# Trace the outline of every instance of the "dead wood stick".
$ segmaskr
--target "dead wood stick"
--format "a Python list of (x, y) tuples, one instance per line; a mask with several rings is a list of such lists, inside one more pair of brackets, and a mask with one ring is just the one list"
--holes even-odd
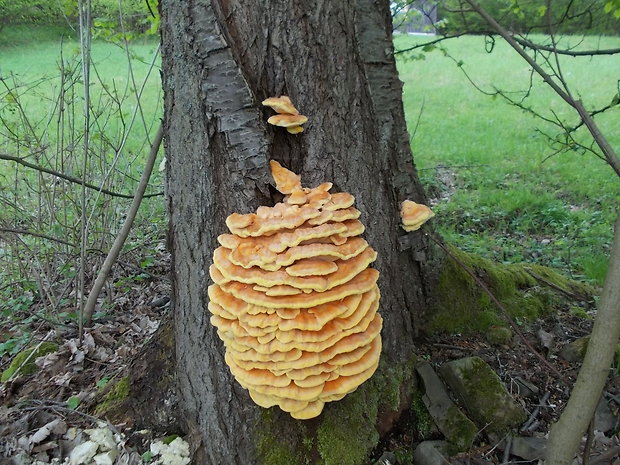
[(163, 122), (157, 132), (145, 165), (140, 182), (134, 195), (132, 203), (127, 213), (125, 221), (114, 242), (99, 272), (91, 290), (84, 308), (83, 317), (84, 324), (90, 324), (96, 303), (99, 295), (105, 283), (113, 265), (117, 259), (131, 229), (136, 216), (150, 178), (157, 154), (163, 138)]
[(613, 458), (618, 455), (620, 455), (620, 446), (615, 446), (602, 454), (595, 456), (590, 456), (591, 461), (589, 465), (597, 465), (608, 460)]
[(548, 390), (539, 401), (539, 405), (535, 407), (526, 423), (521, 427), (520, 432), (529, 432), (530, 428), (537, 418), (541, 410), (541, 406), (545, 406), (545, 405), (550, 397), (550, 393)]
[(571, 292), (552, 282), (539, 275), (530, 269), (526, 267), (525, 269), (532, 277), (550, 287), (558, 291), (575, 300), (578, 300), (591, 303), (592, 299), (586, 296), (579, 294)]

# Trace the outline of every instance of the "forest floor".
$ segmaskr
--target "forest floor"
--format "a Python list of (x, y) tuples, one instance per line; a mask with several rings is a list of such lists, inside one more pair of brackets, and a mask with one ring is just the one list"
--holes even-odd
[[(175, 440), (177, 431), (168, 431), (169, 436), (154, 438), (152, 432), (135, 429), (129, 424), (112, 424), (96, 414), (96, 407), (102, 400), (102, 392), (126, 375), (130, 362), (154, 333), (169, 307), (170, 284), (166, 277), (169, 259), (163, 250), (149, 271), (150, 277), (117, 290), (112, 311), (85, 330), (81, 345), (76, 325), (55, 326), (36, 320), (31, 324), (32, 344), (43, 341), (57, 344), (49, 353), (36, 359), (38, 370), (32, 374), (15, 376), (0, 386), (0, 464), (79, 463), (80, 452), (85, 457), (109, 454), (96, 463), (134, 464), (143, 463), (186, 463), (187, 444)], [(567, 401), (570, 390), (516, 335), (506, 346), (491, 345), (483, 335), (436, 335), (418, 342), (418, 355), (436, 367), (447, 361), (470, 356), (479, 356), (495, 370), (516, 400), (523, 405), (530, 417), (517, 436), (544, 437)], [(592, 324), (591, 315), (575, 315), (566, 311), (520, 328), (526, 338), (559, 372), (570, 385), (576, 378), (580, 362), (567, 362), (559, 354), (566, 344), (590, 333)], [(395, 452), (401, 465), (410, 463), (411, 452), (421, 440), (442, 439), (439, 431), (432, 427), (423, 432), (414, 426), (417, 422), (411, 417), (404, 419), (393, 434), (382, 441), (375, 454), (375, 461), (385, 451)], [(588, 447), (591, 465), (620, 465), (620, 441), (617, 435), (594, 430)], [(468, 464), (531, 463), (519, 457), (506, 457), (497, 446), (480, 439), (473, 450), (450, 458), (450, 464)], [(608, 383), (604, 395), (611, 409), (603, 415), (611, 432), (618, 432), (620, 403), (620, 377), (616, 371)], [(2, 359), (3, 370), (9, 366), (10, 356)], [(181, 447), (164, 453), (161, 449), (173, 445)], [(178, 462), (170, 461), (174, 454), (182, 459)], [(73, 453), (74, 460), (63, 461)], [(523, 393), (523, 382), (530, 387)], [(131, 277), (131, 268), (124, 270)]]
[[(593, 321), (566, 313), (557, 315), (520, 328), (523, 334), (534, 348), (558, 371), (562, 378), (548, 369), (538, 357), (516, 336), (509, 345), (499, 346), (491, 345), (483, 335), (436, 335), (417, 344), (419, 354), (436, 368), (449, 361), (474, 356), (480, 357), (494, 369), (514, 399), (524, 407), (529, 416), (527, 421), (517, 431), (513, 431), (513, 436), (541, 438), (546, 437), (552, 424), (557, 421), (569, 398), (570, 390), (577, 376), (581, 362), (564, 360), (560, 354), (563, 348), (572, 341), (590, 334)], [(584, 436), (579, 456), (583, 457), (587, 448), (590, 465), (620, 465), (620, 440), (618, 433), (620, 426), (620, 377), (617, 370), (609, 379), (603, 395), (610, 410), (599, 407), (593, 429), (588, 436)], [(512, 454), (508, 456), (498, 444), (479, 439), (474, 449), (451, 457), (448, 463), (456, 465), (479, 464), (538, 463), (538, 460), (529, 460)], [(383, 449), (378, 456), (385, 451), (412, 451), (419, 442), (426, 440), (443, 439), (441, 434), (434, 426), (423, 432), (411, 430), (409, 421), (405, 420), (405, 428), (400, 429), (383, 443)], [(576, 460), (575, 464), (587, 463), (582, 459)], [(589, 436), (591, 443), (586, 445)]]

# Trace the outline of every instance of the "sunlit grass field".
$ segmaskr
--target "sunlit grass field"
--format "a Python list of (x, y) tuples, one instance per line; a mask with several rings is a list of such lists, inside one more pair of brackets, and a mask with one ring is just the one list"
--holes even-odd
[[(491, 93), (496, 87), (518, 98), (529, 85), (530, 67), (499, 39), (490, 54), (486, 51), (484, 37), (464, 37), (442, 43), (452, 58), (437, 50), (424, 54), (424, 59), (412, 60), (398, 54), (400, 77), (404, 84), (404, 102), (416, 165), (431, 198), (435, 199), (436, 225), (446, 238), (464, 249), (506, 262), (527, 260), (558, 267), (574, 276), (600, 282), (604, 276), (612, 232), (612, 225), (620, 198), (620, 181), (604, 162), (592, 154), (577, 149), (556, 155), (546, 135), (555, 136), (559, 129), (511, 105), (500, 97), (489, 97), (476, 90), (463, 74), (464, 69), (479, 87)], [(0, 33), (0, 75), (9, 82), (25, 84), (42, 80), (35, 88), (24, 87), (23, 102), (27, 113), (39, 124), (45, 124), (45, 117), (53, 106), (60, 80), (61, 49), (65, 66), (78, 60), (79, 50), (74, 31), (22, 27), (3, 29)], [(618, 92), (618, 58), (613, 56), (587, 58), (563, 57), (561, 61), (562, 71), (574, 95), (579, 96), (587, 107), (594, 109), (608, 104)], [(127, 96), (122, 112), (126, 123), (135, 108), (134, 83), (130, 78), (126, 51), (117, 45), (95, 39), (93, 46), (92, 98), (94, 103), (110, 94)], [(157, 65), (146, 82), (141, 101), (146, 124), (138, 121), (127, 142), (126, 154), (118, 167), (137, 179), (146, 153), (144, 132), (155, 130), (161, 115), (161, 88)], [(551, 118), (560, 117), (570, 125), (577, 123), (576, 115), (536, 77), (525, 105)], [(129, 49), (135, 82), (139, 86), (148, 71), (157, 47), (157, 41), (152, 39), (133, 43)], [(616, 108), (596, 118), (602, 130), (617, 151), (620, 147), (620, 111)], [(620, 38), (589, 38), (578, 47), (620, 48)], [(428, 37), (396, 36), (396, 50), (426, 41)], [(121, 121), (110, 120), (106, 129), (111, 135), (121, 130)], [(587, 146), (591, 142), (584, 130), (579, 129), (579, 140)], [(156, 173), (153, 184), (161, 185), (161, 173)], [(0, 162), (0, 172), (8, 166)], [(50, 144), (56, 137), (49, 132)]]
[[(139, 175), (139, 167), (132, 167), (146, 157), (149, 148), (145, 143), (145, 133), (155, 134), (161, 116), (163, 95), (160, 82), (158, 48), (158, 40), (151, 38), (132, 43), (127, 50), (121, 45), (94, 39), (92, 47), (91, 88), (91, 105), (95, 111), (100, 113), (121, 108), (120, 117), (111, 118), (99, 123), (97, 129), (102, 131), (110, 138), (118, 137), (129, 128), (138, 100), (136, 96), (146, 80), (140, 99), (142, 110), (135, 118), (124, 150), (125, 154), (119, 162), (119, 169)], [(14, 26), (4, 28), (0, 33), (0, 75), (8, 85), (18, 88), (20, 102), (31, 122), (41, 128), (48, 123), (49, 116), (57, 104), (63, 67), (66, 73), (73, 69), (80, 69), (81, 58), (77, 32), (69, 29), (42, 27)], [(66, 97), (76, 99), (76, 111), (81, 112), (82, 81), (78, 80)], [(56, 135), (52, 129), (44, 132), (49, 144), (54, 144)], [(3, 85), (0, 92), (6, 91)]]
[[(604, 277), (612, 234), (612, 225), (620, 201), (620, 181), (608, 165), (591, 153), (576, 149), (554, 155), (559, 147), (551, 145), (547, 136), (557, 136), (559, 128), (507, 103), (503, 98), (484, 95), (469, 82), (463, 70), (479, 88), (491, 93), (497, 88), (518, 99), (529, 86), (530, 66), (504, 43), (498, 40), (490, 54), (485, 51), (485, 37), (464, 37), (441, 43), (447, 52), (436, 50), (424, 54), (424, 59), (407, 59), (405, 55), (399, 55), (400, 78), (404, 83), (404, 102), (416, 165), (430, 196), (435, 198), (436, 224), (445, 237), (460, 247), (502, 261), (532, 261), (561, 268), (567, 273), (600, 283)], [(608, 105), (618, 92), (619, 67), (617, 56), (602, 56), (585, 58), (561, 57), (561, 70), (573, 94), (581, 99), (589, 110)], [(538, 78), (534, 78), (530, 96), (523, 103), (548, 118), (559, 117), (571, 126), (579, 121), (573, 111)], [(615, 150), (620, 150), (620, 110), (615, 108), (595, 119)], [(620, 38), (587, 38), (578, 48), (616, 48), (620, 46)], [(397, 50), (428, 41), (429, 37), (397, 36), (394, 42)], [(583, 128), (578, 131), (579, 142), (590, 147), (591, 139)], [(565, 38), (564, 44), (575, 45), (581, 38)]]
[[(23, 140), (19, 144), (0, 135), (0, 151), (21, 157), (28, 161), (78, 178), (82, 176), (83, 90), (80, 49), (76, 31), (66, 28), (18, 26), (7, 26), (0, 31), (0, 96), (1, 134), (15, 134)], [(126, 50), (123, 45), (95, 39), (92, 44), (92, 63), (90, 80), (91, 122), (90, 136), (92, 143), (90, 160), (86, 170), (86, 181), (98, 186), (101, 181), (109, 190), (132, 195), (150, 149), (146, 134), (154, 135), (162, 116), (162, 95), (157, 38), (134, 41)], [(22, 208), (38, 203), (37, 191), (34, 171), (22, 168), (19, 175), (26, 181), (20, 200)], [(153, 217), (161, 216), (160, 225), (165, 223), (162, 196), (143, 201), (143, 213), (137, 220), (151, 226)], [(115, 200), (117, 205), (111, 207), (109, 201), (90, 189), (87, 193), (92, 210), (104, 205), (118, 214), (126, 209), (127, 200)], [(14, 182), (16, 164), (0, 160), (0, 174), (8, 185)], [(156, 192), (162, 190), (162, 173), (155, 169), (147, 192)], [(41, 138), (33, 146), (29, 127)], [(51, 235), (63, 234), (48, 225)], [(67, 184), (67, 188), (79, 190), (79, 186)], [(66, 102), (62, 111), (61, 102)]]

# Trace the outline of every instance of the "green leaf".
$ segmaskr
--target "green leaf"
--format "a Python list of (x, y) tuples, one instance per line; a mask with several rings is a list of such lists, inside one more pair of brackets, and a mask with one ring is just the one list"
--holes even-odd
[(69, 410), (74, 410), (78, 407), (80, 403), (80, 399), (74, 395), (67, 400), (67, 408), (71, 409)]
[(609, 1), (605, 4), (604, 8), (604, 12), (606, 13), (610, 13), (612, 10), (614, 6), (613, 1)]
[(168, 445), (173, 442), (173, 441), (179, 437), (177, 434), (173, 434), (163, 438), (162, 442), (167, 445)]
[(104, 388), (108, 383), (110, 378), (108, 377), (102, 377), (96, 384), (97, 388)]
[(153, 458), (154, 454), (152, 452), (148, 451), (147, 451), (143, 453), (141, 457), (144, 462), (150, 462)]
[(545, 5), (538, 7), (537, 11), (540, 17), (542, 17), (546, 14), (547, 10), (547, 6), (543, 6)]

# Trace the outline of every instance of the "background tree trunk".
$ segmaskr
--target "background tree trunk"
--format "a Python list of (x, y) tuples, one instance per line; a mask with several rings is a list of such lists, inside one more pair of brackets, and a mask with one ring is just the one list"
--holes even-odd
[[(407, 364), (413, 357), (413, 339), (421, 312), (426, 308), (432, 277), (422, 234), (413, 235), (413, 248), (399, 252), (399, 202), (404, 199), (425, 200), (412, 163), (393, 51), (388, 1), (367, 0), (335, 2), (309, 0), (304, 2), (245, 0), (162, 0), (163, 83), (165, 94), (165, 143), (167, 158), (167, 190), (170, 219), (170, 244), (173, 260), (173, 301), (179, 393), (187, 426), (202, 443), (196, 453), (196, 463), (224, 464), (279, 463), (358, 464), (378, 440), (376, 422), (385, 431), (405, 404), (405, 380), (411, 376)], [(334, 182), (332, 192), (345, 191), (354, 194), (366, 228), (365, 238), (380, 255), (374, 266), (380, 270), (381, 312), (384, 319), (382, 361), (378, 373), (353, 394), (339, 402), (329, 403), (318, 420), (296, 421), (276, 408), (266, 410), (254, 405), (246, 391), (235, 382), (223, 360), (224, 348), (209, 320), (207, 305), (208, 270), (217, 235), (226, 232), (224, 220), (233, 211), (247, 213), (278, 200), (268, 168), (269, 159), (278, 160), (286, 167), (302, 175), (304, 185), (313, 186), (326, 181)], [(286, 94), (309, 120), (303, 134), (294, 136), (265, 122), (273, 112), (259, 105), (264, 98)]]

